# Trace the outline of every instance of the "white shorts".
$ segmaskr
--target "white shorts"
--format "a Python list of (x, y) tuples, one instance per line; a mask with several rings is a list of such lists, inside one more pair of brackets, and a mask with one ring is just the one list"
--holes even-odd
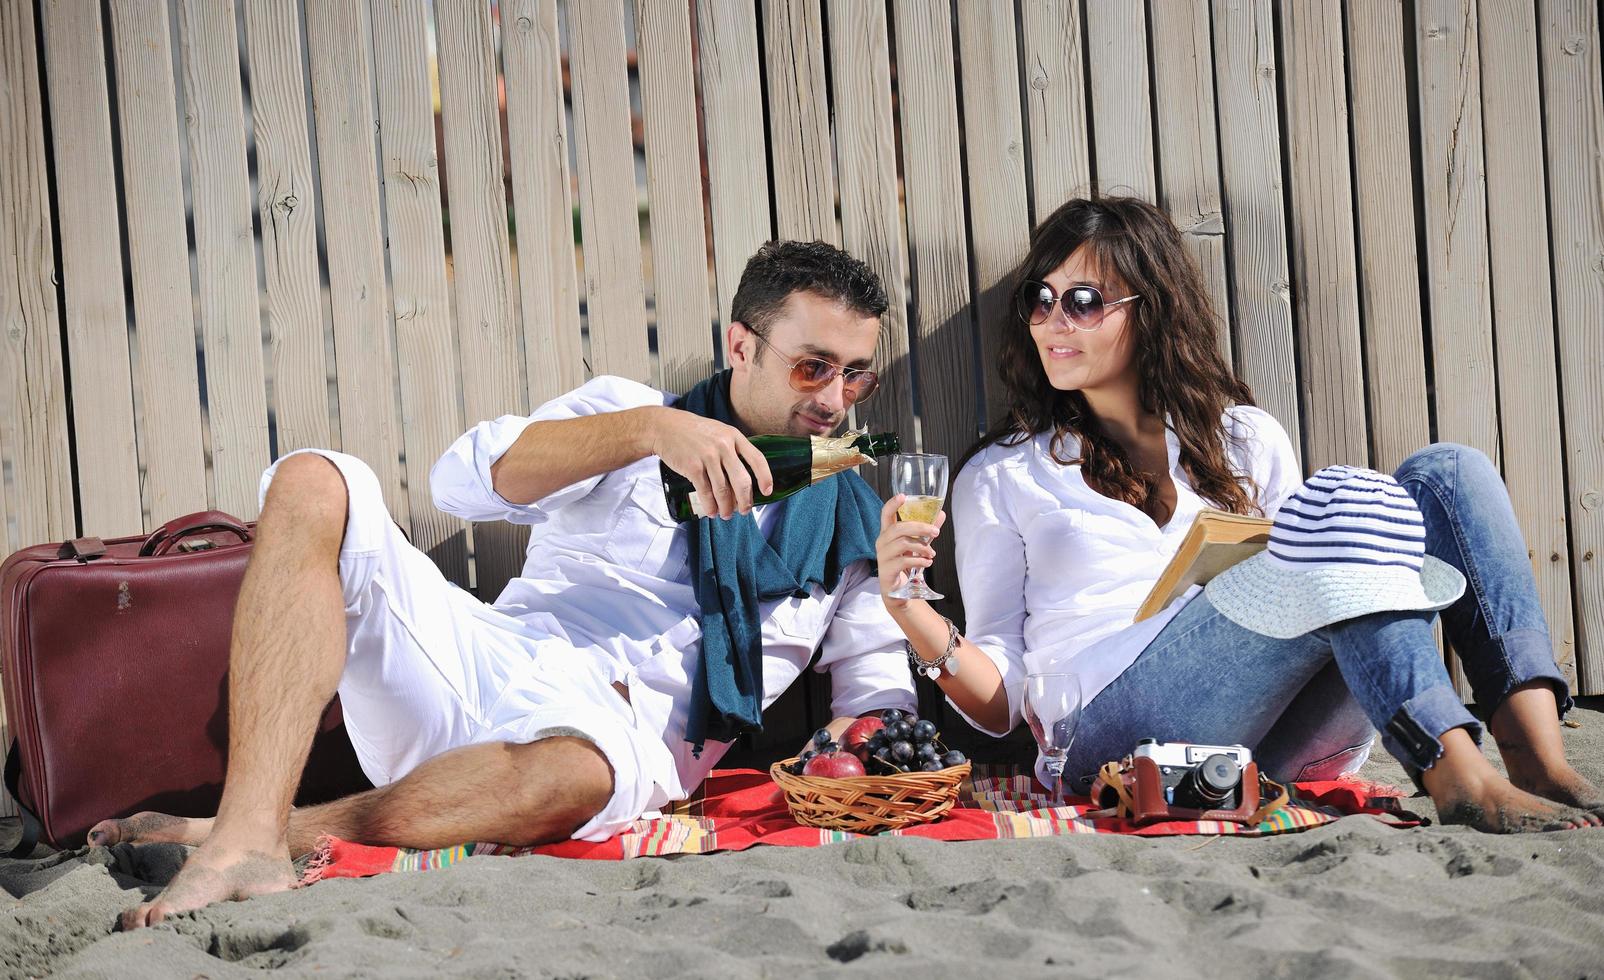
[[(303, 450), (329, 459), (343, 475), (349, 499), (339, 567), (348, 625), (348, 657), (339, 687), (346, 730), (366, 775), (377, 786), (396, 781), (426, 760), (461, 746), (489, 742), (526, 743), (553, 736), (581, 736), (600, 748), (613, 770), (613, 790), (607, 805), (572, 836), (580, 840), (605, 840), (668, 799), (649, 774), (658, 771), (668, 750), (659, 735), (639, 729), (632, 707), (608, 682), (606, 675), (559, 637), (501, 613), (447, 580), (428, 556), (412, 546), (390, 516), (372, 468), (355, 457), (329, 450)], [(287, 455), (264, 471), (260, 491), (263, 501), (276, 469)]]

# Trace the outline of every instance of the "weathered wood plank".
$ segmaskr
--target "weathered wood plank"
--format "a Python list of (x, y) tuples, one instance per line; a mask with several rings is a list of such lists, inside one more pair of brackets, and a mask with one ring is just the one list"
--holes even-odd
[(377, 122), (372, 98), (373, 80), (370, 58), (371, 29), (366, 0), (306, 0), (308, 49), (327, 252), (327, 267), (334, 335), (341, 450), (364, 460), (374, 469), (392, 515), (404, 527), (410, 526), (409, 501), (404, 493), (400, 458), (402, 438), (397, 410), (393, 327), (387, 311), (375, 137)]
[(970, 239), (984, 375), (987, 424), (995, 424), (1007, 415), (1007, 398), (997, 374), (1000, 331), (1017, 328), (1007, 293), (1011, 274), (1028, 249), (1031, 223), (1027, 205), (1025, 143), (1018, 94), (1015, 23), (1005, 5), (959, 3), (958, 8), (959, 58), (967, 78), (990, 79), (990, 85), (963, 85), (961, 109), (964, 127), (970, 218)]
[(590, 331), (592, 366), (596, 373), (617, 375), (643, 382), (651, 381), (645, 318), (638, 196), (635, 184), (623, 21), (623, 0), (586, 0), (568, 5), (574, 97), (574, 127), (584, 254), (584, 271)]
[(328, 366), (325, 350), (326, 333), (317, 254), (317, 196), (312, 172), (303, 53), (298, 6), (274, 0), (247, 0), (244, 5), (257, 171), (257, 208), (265, 286), (263, 298), (263, 325), (266, 368), (270, 379), (277, 455), (301, 448), (333, 446), (328, 394)]
[(883, 5), (831, 0), (828, 10), (830, 22), (830, 52), (835, 98), (843, 247), (870, 266), (882, 281), (889, 301), (877, 361), (882, 383), (872, 402), (856, 412), (857, 425), (879, 431), (897, 431), (904, 445), (915, 445), (917, 436), (912, 409), (912, 375), (909, 359), (906, 277), (908, 267), (896, 186), (895, 122), (891, 100), (889, 31)]
[(440, 184), (428, 59), (428, 10), (413, 0), (373, 0), (374, 45), (385, 214), (402, 422), (412, 544), (430, 555), (449, 579), (468, 585), (466, 525), (434, 507), (429, 482), (430, 468), (462, 430), (460, 374), (440, 367), (457, 363), (457, 349), (446, 270)]
[(1125, 0), (1085, 0), (1092, 113), (1093, 156), (1099, 194), (1130, 194), (1153, 202), (1157, 197), (1154, 163), (1151, 102), (1148, 71), (1146, 5)]
[(249, 181), (245, 155), (245, 137), (236, 18), (232, 0), (180, 0), (179, 21), (184, 47), (183, 72), (190, 157), (197, 272), (197, 307), (204, 343), (214, 498), (219, 508), (247, 519), (257, 514), (260, 475), (269, 462), (266, 394)]
[(1415, 167), (1410, 146), (1402, 12), (1396, 0), (1356, 0), (1347, 6), (1347, 30), (1353, 124), (1356, 212), (1367, 389), (1370, 405), (1372, 464), (1390, 473), (1411, 453), (1430, 442), (1414, 206)]
[(135, 366), (139, 413), (136, 417), (147, 527), (208, 506), (198, 379), (183, 183), (168, 10), (166, 5), (118, 3), (108, 5), (118, 98), (119, 128), (124, 176), (123, 191), (133, 303)]
[(81, 1), (44, 5), (45, 56), (54, 153), (68, 363), (70, 368), (81, 526), (86, 533), (104, 536), (137, 533), (143, 527), (132, 397), (132, 381), (120, 251), (121, 213), (116, 191), (103, 34), (98, 5)]
[(1535, 13), (1527, 0), (1484, 0), (1479, 9), (1484, 130), (1486, 144), (1487, 214), (1498, 383), (1498, 407), (1506, 483), (1531, 555), (1539, 594), (1555, 646), (1556, 659), (1574, 686), (1575, 648), (1559, 405), (1544, 187), (1544, 167)]
[[(944, 454), (954, 467), (980, 432), (976, 393), (981, 381), (973, 353), (974, 308), (971, 294), (966, 223), (959, 203), (963, 200), (962, 150), (959, 137), (951, 16), (948, 8), (916, 0), (898, 0), (894, 8), (908, 237), (912, 275), (912, 329), (923, 451)], [(947, 596), (942, 611), (961, 618), (962, 606), (953, 562), (952, 533), (936, 538), (938, 559), (927, 575), (935, 588)]]
[(684, 0), (635, 0), (644, 134), (661, 384), (666, 391), (683, 392), (711, 373), (715, 364), (709, 291), (706, 215), (703, 207), (699, 142), (688, 5)]
[(1366, 465), (1369, 457), (1361, 360), (1341, 8), (1331, 4), (1293, 4), (1281, 8), (1292, 224), (1290, 240), (1301, 382), (1306, 466), (1311, 470), (1335, 463)]
[(1430, 309), (1437, 438), (1476, 446), (1497, 461), (1499, 454), (1489, 287), (1484, 162), (1482, 144), (1480, 64), (1475, 0), (1417, 0), (1417, 52), (1420, 82), (1421, 177), (1425, 208), (1424, 236)]
[(764, 39), (767, 64), (769, 127), (777, 237), (804, 241), (821, 240), (839, 244), (840, 239), (835, 213), (835, 183), (829, 122), (829, 105), (823, 54), (823, 25), (819, 0), (763, 0)]
[(1281, 150), (1274, 23), (1270, 0), (1213, 0), (1215, 71), (1221, 139), (1221, 159), (1232, 303), (1233, 363), (1238, 376), (1252, 387), (1257, 403), (1282, 423), (1301, 459), (1302, 431), (1295, 361)]
[(720, 344), (725, 343), (731, 302), (747, 259), (772, 235), (768, 194), (769, 179), (766, 154), (758, 150), (766, 145), (761, 104), (755, 10), (751, 0), (696, 0), (699, 52), (719, 322), (723, 329)]
[(580, 385), (585, 379), (578, 304), (569, 164), (556, 0), (509, 0), (503, 7), (502, 45), (515, 218), (518, 229), (518, 276), (530, 405), (539, 405)]
[[(518, 328), (513, 297), (492, 21), (489, 7), (474, 0), (442, 0), (436, 7), (439, 48), (441, 109), (449, 184), (447, 189), (455, 292), (455, 318), (459, 337), (465, 419), (468, 424), (530, 409), (518, 349)], [(522, 570), (526, 533), (499, 521), (474, 528), (476, 586), (480, 597), (492, 602), (508, 580)]]
[(60, 324), (55, 283), (54, 240), (45, 157), (45, 110), (39, 80), (33, 4), (0, 4), (0, 484), (10, 479), (8, 499), (0, 509), (5, 551), (76, 535)]
[(1552, 0), (1539, 7), (1543, 110), (1551, 208), (1549, 215), (1560, 364), (1576, 629), (1578, 686), (1582, 694), (1604, 694), (1604, 387), (1599, 384), (1598, 366), (1604, 358), (1604, 222), (1604, 71), (1601, 67), (1599, 12), (1594, 4), (1580, 0)]
[(1225, 264), (1226, 248), (1214, 92), (1213, 61), (1208, 0), (1171, 0), (1152, 5), (1152, 59), (1156, 90), (1161, 202), (1181, 231), (1185, 246), (1197, 263), (1219, 321), (1218, 347), (1227, 364), (1231, 363), (1230, 305)]
[(1019, 24), (1025, 78), (1032, 199), (1031, 223), (1039, 222), (1069, 198), (1090, 196), (1092, 185), (1086, 106), (1085, 62), (1079, 0), (1021, 0)]

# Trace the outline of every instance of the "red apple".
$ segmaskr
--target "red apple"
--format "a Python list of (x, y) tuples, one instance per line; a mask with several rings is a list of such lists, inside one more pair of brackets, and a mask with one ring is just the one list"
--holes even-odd
[(804, 775), (838, 778), (865, 775), (865, 770), (863, 765), (855, 755), (842, 751), (815, 755), (805, 764)]
[(869, 755), (867, 743), (874, 734), (884, 728), (884, 724), (879, 717), (864, 717), (856, 720), (844, 731), (839, 743), (844, 750), (853, 754), (862, 762), (866, 762)]

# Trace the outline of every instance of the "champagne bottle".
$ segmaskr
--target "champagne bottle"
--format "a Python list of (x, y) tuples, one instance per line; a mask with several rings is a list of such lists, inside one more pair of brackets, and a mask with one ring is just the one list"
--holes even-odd
[[(758, 492), (754, 481), (753, 504), (773, 502), (795, 493), (821, 479), (876, 458), (900, 452), (899, 440), (895, 433), (861, 434), (848, 433), (840, 437), (761, 435), (750, 437), (750, 441), (767, 459), (773, 481), (773, 492), (765, 495)], [(682, 522), (716, 513), (716, 506), (704, 506), (690, 480), (660, 463), (668, 510), (675, 520)]]

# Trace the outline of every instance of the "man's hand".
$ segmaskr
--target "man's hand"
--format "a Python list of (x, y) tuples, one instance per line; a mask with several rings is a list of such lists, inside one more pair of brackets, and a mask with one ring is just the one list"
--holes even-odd
[(682, 410), (667, 408), (654, 412), (648, 430), (650, 452), (660, 457), (669, 468), (687, 478), (694, 486), (704, 510), (723, 518), (751, 511), (754, 485), (762, 495), (773, 491), (773, 481), (766, 458), (739, 430), (729, 425)]

